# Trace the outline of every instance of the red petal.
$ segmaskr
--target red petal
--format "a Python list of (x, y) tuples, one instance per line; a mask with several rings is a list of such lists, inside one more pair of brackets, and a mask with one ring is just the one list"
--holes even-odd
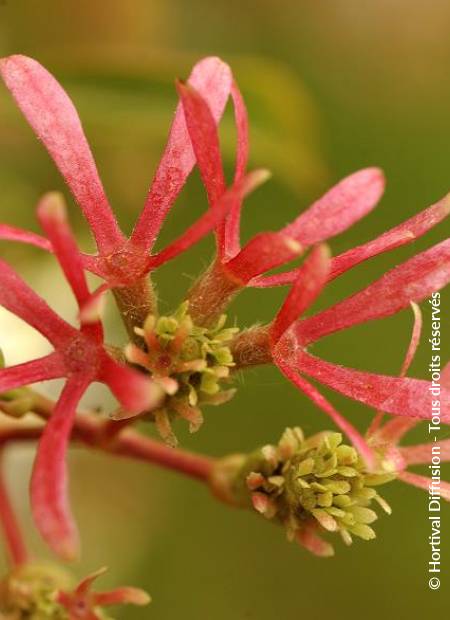
[[(168, 142), (152, 183), (144, 208), (133, 232), (131, 239), (136, 245), (140, 245), (146, 250), (151, 250), (165, 218), (170, 208), (180, 192), (193, 168), (196, 161), (187, 129), (181, 102), (177, 108), (176, 114), (170, 132)], [(223, 113), (230, 92), (232, 79), (229, 67), (217, 57), (210, 57), (202, 60), (195, 66), (189, 79), (189, 83), (207, 102), (214, 120), (218, 123)]]
[(23, 320), (42, 334), (57, 348), (67, 342), (77, 332), (62, 319), (47, 305), (45, 301), (32, 290), (7, 263), (0, 259), (0, 304), (8, 310)]
[(52, 252), (52, 248), (50, 242), (43, 237), (32, 232), (24, 230), (4, 224), (0, 224), (0, 239), (10, 241), (15, 241), (25, 243), (47, 251)]
[(284, 375), (298, 388), (303, 392), (320, 408), (330, 417), (333, 421), (348, 437), (365, 461), (368, 467), (372, 469), (375, 463), (374, 455), (370, 447), (360, 433), (356, 430), (354, 426), (339, 413), (334, 408), (322, 394), (311, 384), (298, 374), (297, 370), (293, 368), (288, 364), (279, 356), (275, 354), (274, 361)]
[[(371, 241), (351, 249), (333, 258), (330, 275), (330, 281), (357, 265), (379, 254), (389, 251), (406, 244), (412, 242), (423, 235), (450, 214), (450, 194), (440, 201), (399, 225), (393, 228)], [(262, 288), (291, 284), (295, 278), (295, 269), (279, 274), (257, 278), (251, 285), (257, 287)]]
[(78, 402), (91, 381), (91, 377), (81, 376), (73, 376), (65, 386), (53, 413), (46, 426), (40, 441), (34, 465), (31, 483), (31, 500), (32, 510), (35, 522), (43, 538), (52, 549), (56, 553), (64, 559), (71, 560), (77, 556), (79, 543), (77, 530), (70, 509), (67, 490), (67, 473), (65, 460), (68, 442), (76, 412)]
[(315, 341), (327, 335), (370, 320), (386, 317), (396, 313), (408, 306), (411, 301), (419, 302), (446, 285), (450, 280), (450, 238), (398, 266), (364, 289), (330, 308), (314, 316), (301, 321), (297, 328), (297, 334), (304, 345)]
[[(339, 366), (319, 359), (303, 351), (298, 358), (298, 370), (309, 375), (325, 385), (351, 398), (388, 413), (402, 416), (426, 419), (431, 419), (431, 396), (429, 390), (430, 382), (422, 380), (409, 378), (392, 377), (364, 372)], [(450, 390), (443, 388), (441, 392), (441, 421), (446, 423), (450, 423)]]
[(225, 179), (222, 164), (217, 126), (207, 102), (191, 85), (178, 82), (177, 88), (183, 107), (187, 127), (200, 172), (207, 192), (210, 205), (214, 204), (221, 196), (225, 189)]
[(256, 276), (269, 270), (275, 268), (300, 256), (303, 252), (303, 247), (295, 240), (279, 233), (275, 232), (259, 233), (248, 242), (238, 254), (226, 264), (226, 269), (232, 273), (234, 277), (244, 285)]
[(88, 144), (75, 108), (66, 93), (52, 75), (37, 62), (24, 56), (16, 55), (3, 59), (0, 63), (0, 71), (5, 82), (21, 110), (39, 138), (44, 144), (67, 183), (89, 223), (101, 252), (107, 254), (122, 242), (123, 238), (107, 200)]
[(313, 524), (305, 523), (301, 530), (298, 531), (296, 535), (296, 539), (300, 545), (318, 557), (332, 557), (334, 554), (334, 550), (332, 545), (320, 537), (317, 533), (317, 529)]
[(151, 598), (144, 590), (132, 587), (120, 587), (108, 592), (96, 593), (93, 596), (96, 605), (101, 606), (119, 605), (126, 604), (131, 604), (139, 606), (145, 606), (151, 602)]
[(305, 245), (312, 245), (330, 238), (344, 231), (372, 210), (378, 202), (384, 190), (385, 181), (382, 171), (377, 168), (365, 168), (345, 178), (341, 181), (311, 206), (294, 221), (283, 229), (283, 233), (296, 239)]
[(429, 443), (401, 447), (400, 450), (401, 454), (407, 465), (412, 465), (431, 464), (433, 455), (436, 454), (432, 451), (439, 449), (439, 457), (442, 462), (446, 462), (450, 461), (450, 439)]
[[(237, 143), (236, 162), (234, 180), (234, 184), (244, 177), (248, 161), (249, 151), (249, 129), (248, 116), (244, 101), (236, 83), (233, 83), (231, 91), (234, 107), (235, 121), (237, 132)], [(223, 225), (218, 227), (219, 253), (221, 257), (228, 258), (237, 254), (240, 248), (240, 217), (242, 205), (242, 200), (235, 203)]]
[(387, 421), (382, 428), (379, 428), (376, 432), (376, 439), (384, 443), (388, 442), (392, 444), (395, 444), (399, 442), (401, 438), (413, 428), (419, 424), (420, 420), (416, 418), (402, 418), (396, 417)]
[(450, 211), (450, 195), (448, 195), (440, 201), (399, 225), (391, 229), (375, 239), (365, 244), (356, 247), (334, 258), (332, 264), (332, 270), (330, 276), (330, 280), (335, 278), (344, 272), (352, 268), (358, 264), (377, 255), (391, 250), (413, 241), (421, 236), (449, 215)]
[(45, 357), (6, 368), (0, 368), (0, 394), (16, 388), (43, 381), (64, 377), (66, 373), (66, 369), (62, 360), (58, 353), (51, 353)]
[(295, 321), (311, 306), (322, 290), (327, 280), (330, 263), (330, 253), (327, 245), (320, 245), (313, 249), (311, 253), (302, 266), (297, 270), (298, 276), (281, 309), (278, 313), (271, 327), (271, 339), (273, 343), (276, 343), (291, 325)]
[(230, 211), (236, 204), (241, 202), (246, 195), (255, 189), (268, 178), (268, 173), (264, 170), (255, 170), (247, 175), (226, 191), (217, 202), (186, 231), (181, 236), (160, 252), (150, 259), (151, 270), (162, 264), (167, 262), (186, 250), (198, 241), (215, 227), (218, 223), (222, 221)]
[[(402, 471), (397, 474), (399, 479), (406, 483), (411, 485), (422, 489), (429, 492), (430, 486), (432, 482), (431, 478), (430, 478), (406, 471)], [(439, 489), (441, 497), (446, 500), (450, 502), (450, 483), (444, 481), (440, 481)]]
[(136, 370), (120, 364), (105, 354), (102, 360), (101, 367), (97, 379), (99, 381), (107, 384), (112, 392), (126, 410), (136, 414), (151, 410), (160, 405), (165, 394), (161, 388), (146, 375)]
[(107, 572), (107, 567), (103, 567), (90, 574), (81, 581), (76, 588), (75, 595), (80, 596), (85, 596), (89, 591), (96, 580)]
[(44, 195), (40, 201), (37, 208), (37, 213), (40, 224), (52, 243), (52, 247), (78, 302), (80, 308), (90, 296), (83, 268), (82, 259), (68, 221), (66, 209), (63, 196), (55, 191)]

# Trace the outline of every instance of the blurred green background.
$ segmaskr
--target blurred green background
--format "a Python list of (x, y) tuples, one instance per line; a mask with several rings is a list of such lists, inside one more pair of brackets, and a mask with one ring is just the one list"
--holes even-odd
[[(404, 0), (309, 2), (305, 0), (220, 0), (48, 1), (3, 0), (0, 4), (0, 54), (23, 53), (37, 58), (58, 77), (77, 105), (110, 198), (125, 229), (129, 231), (140, 209), (163, 146), (176, 101), (172, 79), (187, 76), (193, 63), (204, 55), (219, 54), (232, 65), (249, 107), (252, 133), (252, 166), (268, 166), (275, 176), (247, 202), (243, 226), (245, 238), (257, 231), (282, 226), (342, 176), (368, 165), (379, 165), (387, 172), (387, 193), (373, 214), (331, 243), (334, 254), (370, 238), (429, 205), (448, 191), (450, 158), (449, 3), (444, 1)], [(383, 492), (395, 511), (375, 524), (378, 540), (345, 548), (338, 541), (335, 559), (318, 560), (284, 539), (283, 531), (249, 513), (234, 511), (216, 503), (200, 485), (166, 472), (76, 450), (71, 455), (72, 495), (84, 542), (83, 562), (75, 568), (79, 574), (105, 564), (112, 568), (102, 585), (128, 582), (148, 589), (155, 602), (146, 610), (122, 609), (116, 613), (120, 619), (263, 620), (306, 618), (422, 618), (447, 609), (450, 602), (450, 543), (448, 506), (443, 509), (443, 587), (432, 593), (427, 586), (428, 538), (426, 494), (395, 482)], [(308, 434), (329, 427), (328, 419), (281, 378), (275, 369), (263, 368), (244, 375), (236, 398), (224, 407), (206, 411), (206, 423), (198, 434), (190, 437), (181, 423), (176, 429), (185, 447), (217, 455), (250, 449), (276, 439), (287, 425), (300, 424)], [(33, 207), (42, 191), (66, 189), (48, 157), (2, 87), (0, 94), (0, 211), (2, 220), (37, 230)], [(315, 351), (330, 360), (358, 368), (396, 374), (408, 341), (412, 318), (405, 313), (330, 337), (315, 346)], [(29, 249), (5, 244), (0, 251), (67, 317), (74, 318), (74, 307), (52, 260)], [(360, 288), (393, 265), (448, 235), (447, 222), (418, 242), (359, 267), (329, 287), (316, 307), (323, 307)], [(156, 274), (163, 308), (175, 307), (194, 276), (207, 264), (213, 245), (209, 239)], [(0, 315), (0, 341), (10, 364), (46, 350), (45, 342), (5, 312)], [(285, 290), (244, 292), (229, 313), (241, 326), (269, 319), (282, 301)], [(171, 214), (161, 237), (161, 244), (172, 238), (205, 209), (207, 202), (195, 173)], [(8, 453), (9, 477), (22, 520), (32, 529), (27, 516), (26, 489), (32, 454), (27, 446)], [(324, 389), (338, 408), (363, 430), (372, 412)], [(425, 306), (425, 335), (412, 371), (425, 379), (430, 355), (427, 344), (428, 314)], [(229, 112), (221, 128), (227, 168), (232, 171), (234, 134)], [(70, 215), (85, 248), (92, 247), (78, 209), (72, 203)], [(89, 392), (87, 405), (103, 402), (103, 391)], [(426, 442), (427, 430), (420, 426), (410, 439)], [(111, 332), (119, 330), (111, 307), (108, 317)], [(33, 532), (29, 535), (38, 553), (46, 553)], [(450, 316), (450, 296), (446, 291), (442, 301)], [(444, 340), (448, 350), (448, 321)]]

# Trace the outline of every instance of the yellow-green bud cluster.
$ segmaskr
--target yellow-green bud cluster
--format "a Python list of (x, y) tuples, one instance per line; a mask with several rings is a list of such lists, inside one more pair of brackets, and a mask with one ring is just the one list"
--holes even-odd
[(351, 544), (353, 535), (366, 540), (373, 539), (376, 535), (371, 525), (377, 518), (377, 513), (370, 507), (374, 500), (389, 514), (390, 508), (373, 487), (393, 480), (396, 476), (390, 472), (369, 473), (364, 462), (353, 447), (343, 444), (341, 433), (321, 433), (306, 440), (300, 428), (293, 428), (285, 431), (277, 445), (268, 445), (241, 459), (239, 468), (234, 470), (234, 476), (229, 488), (229, 493), (236, 503), (251, 505), (267, 518), (276, 520), (286, 527), (288, 539), (293, 540), (306, 524), (314, 520), (321, 530), (339, 533), (346, 544)]
[(171, 420), (177, 416), (189, 421), (191, 433), (197, 431), (203, 421), (201, 409), (202, 405), (219, 405), (229, 400), (235, 393), (235, 389), (223, 389), (229, 381), (230, 370), (234, 365), (229, 343), (239, 330), (225, 327), (226, 315), (222, 315), (214, 326), (204, 327), (195, 325), (188, 312), (188, 303), (184, 302), (171, 316), (148, 316), (143, 327), (136, 329), (136, 333), (141, 336), (145, 344), (145, 350), (131, 344), (126, 347), (125, 353), (129, 362), (144, 367), (163, 388), (167, 396), (162, 407), (158, 410), (152, 413), (161, 436), (170, 444), (176, 444), (176, 439), (171, 428)]
[(58, 589), (67, 587), (69, 580), (66, 574), (59, 570), (52, 567), (39, 565), (26, 565), (16, 569), (5, 578), (0, 584), (0, 618), (7, 620), (69, 620), (67, 612), (57, 601)]

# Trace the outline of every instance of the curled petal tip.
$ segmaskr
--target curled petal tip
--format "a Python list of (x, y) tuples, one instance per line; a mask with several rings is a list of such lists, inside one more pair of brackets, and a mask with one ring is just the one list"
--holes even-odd
[(42, 220), (61, 221), (65, 221), (67, 218), (67, 211), (63, 195), (59, 192), (53, 191), (55, 192), (49, 192), (44, 195), (39, 202), (37, 208), (38, 217)]

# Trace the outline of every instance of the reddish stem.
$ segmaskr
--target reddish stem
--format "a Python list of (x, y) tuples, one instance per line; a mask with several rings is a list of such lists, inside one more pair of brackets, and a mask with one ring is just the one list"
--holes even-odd
[[(79, 413), (76, 419), (72, 437), (95, 449), (99, 449), (106, 452), (147, 462), (179, 472), (196, 479), (205, 481), (209, 478), (214, 462), (213, 458), (170, 447), (162, 443), (141, 435), (130, 428), (123, 428), (116, 434), (111, 433), (113, 422), (99, 420), (89, 414)], [(0, 445), (10, 441), (31, 440), (39, 439), (44, 427), (34, 427), (16, 426), (0, 429)], [(33, 392), (34, 412), (46, 419), (50, 417), (54, 406), (54, 402), (43, 396)]]
[(28, 556), (23, 537), (10, 500), (3, 474), (3, 462), (2, 455), (0, 455), (0, 520), (11, 564), (14, 566), (18, 566), (27, 562)]

